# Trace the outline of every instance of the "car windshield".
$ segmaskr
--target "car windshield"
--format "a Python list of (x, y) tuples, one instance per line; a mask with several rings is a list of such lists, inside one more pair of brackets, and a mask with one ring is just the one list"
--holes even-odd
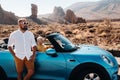
[(54, 37), (55, 41), (65, 50), (70, 51), (71, 50), (75, 50), (76, 48), (76, 46), (69, 40), (65, 37), (61, 35), (57, 35), (59, 36)]

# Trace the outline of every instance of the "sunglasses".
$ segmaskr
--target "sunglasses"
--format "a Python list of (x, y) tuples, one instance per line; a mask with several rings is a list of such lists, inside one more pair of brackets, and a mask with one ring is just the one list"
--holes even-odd
[(28, 24), (28, 22), (20, 22), (23, 24)]
[(23, 24), (28, 24), (28, 22), (23, 22)]

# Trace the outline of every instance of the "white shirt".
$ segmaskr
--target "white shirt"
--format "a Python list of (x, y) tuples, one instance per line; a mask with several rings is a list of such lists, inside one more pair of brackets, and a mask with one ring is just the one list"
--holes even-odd
[(28, 61), (30, 58), (33, 54), (31, 50), (32, 47), (35, 46), (36, 46), (36, 44), (34, 36), (32, 32), (28, 31), (28, 30), (24, 32), (24, 33), (19, 30), (17, 30), (12, 33), (10, 35), (8, 43), (8, 48), (10, 46), (14, 47), (12, 46), (14, 45), (15, 56), (21, 59), (22, 60), (26, 57)]

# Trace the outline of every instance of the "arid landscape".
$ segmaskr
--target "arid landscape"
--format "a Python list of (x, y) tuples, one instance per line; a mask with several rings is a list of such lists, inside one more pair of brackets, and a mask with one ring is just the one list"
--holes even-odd
[[(112, 16), (113, 14), (117, 16), (117, 14), (119, 14), (119, 9), (118, 11), (120, 1), (118, 0), (100, 0), (102, 1), (95, 2), (91, 2), (91, 5), (86, 6), (84, 5), (89, 3), (77, 3), (70, 6), (64, 10), (62, 7), (54, 7), (52, 14), (49, 14), (47, 18), (46, 16), (48, 15), (41, 16), (37, 14), (38, 10), (38, 6), (35, 4), (31, 4), (31, 15), (24, 18), (27, 18), (29, 23), (29, 30), (33, 32), (35, 36), (36, 37), (40, 35), (44, 37), (45, 37), (46, 34), (50, 32), (59, 32), (70, 39), (73, 43), (78, 44), (90, 44), (98, 46), (107, 50), (109, 50), (112, 52), (116, 51), (117, 53), (113, 54), (115, 55), (119, 53), (120, 49), (120, 22), (119, 15), (117, 19), (115, 16)], [(18, 29), (17, 22), (18, 18), (21, 18), (17, 16), (14, 13), (6, 11), (0, 4), (0, 40), (4, 39), (9, 37), (10, 33), (17, 29)], [(84, 9), (86, 9), (82, 11), (87, 11), (88, 6), (90, 9), (88, 10), (91, 10), (90, 12), (84, 12), (87, 13), (91, 13), (92, 10), (92, 12), (94, 13), (103, 16), (100, 18), (97, 17), (92, 19), (84, 18), (81, 14), (85, 14), (80, 10)], [(105, 12), (109, 12), (112, 14), (108, 14), (108, 13)], [(90, 14), (85, 16), (89, 16), (90, 18)], [(105, 16), (103, 13), (106, 13)], [(75, 12), (78, 11), (77, 13)], [(80, 15), (76, 15), (79, 14), (80, 14)], [(95, 14), (94, 17), (96, 16)], [(98, 13), (102, 13), (100, 14)], [(106, 16), (110, 16), (108, 17)], [(84, 7), (81, 7), (82, 6)], [(92, 7), (93, 6), (95, 7)], [(117, 12), (114, 12), (115, 11)], [(111, 18), (112, 17), (114, 18)]]
[[(37, 15), (37, 9), (38, 11), (37, 5), (33, 4), (31, 4), (31, 15), (27, 17), (24, 17), (28, 19), (28, 24), (29, 28), (28, 29), (34, 33), (35, 38), (37, 38), (39, 36), (46, 37), (47, 34), (55, 32), (58, 32), (62, 34), (72, 41), (75, 44), (85, 44), (98, 46), (112, 53), (116, 58), (120, 66), (120, 14), (120, 5), (119, 7), (120, 1), (118, 0), (102, 0), (99, 2), (91, 2), (91, 4), (87, 3), (76, 3), (64, 9), (60, 7), (56, 7), (54, 8), (53, 13), (45, 15)], [(14, 14), (15, 13), (9, 12), (4, 10), (0, 4), (0, 50), (6, 49), (7, 43), (10, 33), (18, 29), (17, 21), (19, 17)], [(120, 69), (119, 71), (119, 76), (120, 74)]]
[[(62, 34), (70, 39), (73, 43), (78, 44), (90, 44), (98, 46), (107, 50), (111, 50), (118, 51), (120, 50), (120, 22), (112, 22), (109, 20), (105, 20), (102, 22), (90, 22), (86, 23), (72, 24), (61, 24), (57, 23), (45, 25), (40, 25), (33, 22), (29, 22), (29, 30), (33, 32), (36, 38), (37, 37), (40, 35), (44, 37), (45, 37), (47, 33), (52, 32), (58, 32), (62, 33)], [(8, 38), (11, 32), (13, 32), (13, 31), (18, 29), (18, 26), (16, 25), (0, 25), (0, 38), (1, 40), (5, 38)]]

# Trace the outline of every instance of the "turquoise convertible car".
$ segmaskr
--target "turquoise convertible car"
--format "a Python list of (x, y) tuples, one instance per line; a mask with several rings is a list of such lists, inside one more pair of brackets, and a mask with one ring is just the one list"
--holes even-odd
[[(44, 80), (118, 80), (117, 73), (118, 75), (118, 64), (114, 57), (108, 52), (96, 46), (88, 45), (75, 45), (71, 42), (65, 37), (59, 33), (52, 33), (48, 35), (47, 38), (53, 46), (53, 48), (50, 48), (45, 51), (46, 52), (38, 52), (36, 53), (35, 66), (35, 73), (32, 77), (33, 80), (35, 79)], [(9, 80), (11, 77), (12, 79), (17, 77), (17, 75), (15, 67), (14, 60), (12, 56), (9, 51), (6, 50), (2, 51), (4, 50), (0, 51), (0, 80)], [(26, 73), (25, 71), (24, 73)]]

